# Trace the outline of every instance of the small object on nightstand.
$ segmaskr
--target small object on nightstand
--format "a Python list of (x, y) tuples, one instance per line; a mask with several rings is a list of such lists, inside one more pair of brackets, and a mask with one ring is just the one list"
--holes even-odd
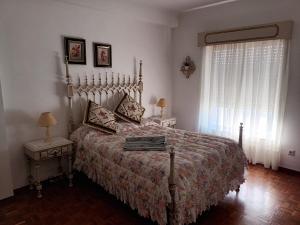
[(42, 127), (46, 127), (46, 133), (45, 142), (51, 143), (50, 142), (52, 141), (50, 131), (50, 127), (56, 124), (57, 122), (55, 118), (51, 112), (45, 112), (41, 114), (39, 119), (38, 122), (39, 126)]
[(166, 127), (175, 128), (176, 124), (176, 118), (174, 117), (166, 118), (162, 118), (158, 116), (152, 116), (154, 117), (150, 117), (149, 119), (154, 122), (164, 127)]
[[(55, 158), (59, 159), (59, 170), (62, 170), (61, 161), (63, 157), (68, 157), (68, 171), (69, 187), (73, 187), (72, 181), (73, 177), (72, 170), (72, 159), (73, 151), (72, 146), (73, 142), (67, 139), (60, 137), (54, 137), (50, 143), (43, 140), (38, 140), (27, 143), (24, 145), (25, 149), (25, 154), (27, 157), (29, 165), (29, 175), (28, 177), (29, 181), (30, 189), (33, 189), (33, 184), (36, 188), (37, 192), (37, 197), (40, 198), (42, 197), (41, 190), (42, 190), (42, 186), (40, 182), (39, 167), (40, 169), (40, 162), (46, 160)], [(34, 164), (35, 172), (35, 176), (32, 176), (32, 164)]]
[(163, 117), (163, 111), (164, 107), (168, 106), (167, 105), (166, 100), (164, 98), (160, 98), (158, 102), (157, 101), (157, 106), (161, 108), (161, 114), (160, 115), (162, 119)]

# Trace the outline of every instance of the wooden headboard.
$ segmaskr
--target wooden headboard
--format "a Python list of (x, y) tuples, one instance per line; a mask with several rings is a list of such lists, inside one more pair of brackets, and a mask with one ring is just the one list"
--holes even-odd
[(72, 81), (72, 78), (69, 72), (68, 62), (68, 58), (66, 55), (65, 60), (66, 71), (67, 91), (69, 116), (68, 123), (68, 137), (74, 130), (75, 125), (73, 114), (73, 98), (78, 95), (81, 108), (82, 111), (83, 109), (81, 102), (82, 99), (91, 100), (101, 105), (116, 105), (116, 100), (119, 100), (121, 95), (122, 97), (125, 92), (130, 95), (137, 101), (142, 105), (142, 93), (143, 89), (142, 72), (142, 61), (139, 62), (139, 75), (135, 74), (132, 76), (128, 75), (126, 76), (119, 73), (110, 72), (109, 74), (106, 72), (104, 73), (100, 73), (96, 76), (93, 74), (89, 81), (87, 74), (83, 81), (78, 76), (78, 82), (75, 86)]

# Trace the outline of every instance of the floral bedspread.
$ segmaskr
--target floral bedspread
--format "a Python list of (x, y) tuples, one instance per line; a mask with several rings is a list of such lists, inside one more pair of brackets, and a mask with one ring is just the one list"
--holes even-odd
[(80, 127), (71, 135), (77, 149), (74, 166), (77, 170), (82, 171), (95, 182), (99, 184), (112, 194), (138, 211), (139, 214), (145, 217), (149, 217), (160, 225), (167, 224), (167, 212), (166, 208), (171, 199), (168, 187), (169, 166), (170, 160), (168, 151), (161, 152), (149, 151), (124, 151), (122, 147), (127, 136), (165, 135), (169, 145), (175, 146), (175, 170), (176, 192), (176, 224), (188, 224), (196, 221), (197, 216), (210, 207), (221, 201), (230, 190), (234, 190), (244, 182), (244, 169), (246, 165), (246, 160), (243, 152), (235, 141), (225, 138), (200, 134), (178, 129), (164, 128), (153, 123), (139, 126), (123, 123), (116, 135), (108, 135), (87, 127)]

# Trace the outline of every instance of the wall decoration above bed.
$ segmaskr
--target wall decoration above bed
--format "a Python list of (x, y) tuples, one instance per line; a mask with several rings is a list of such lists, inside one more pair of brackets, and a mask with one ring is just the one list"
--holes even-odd
[(85, 40), (80, 38), (78, 38), (64, 37), (65, 56), (69, 57), (68, 58), (68, 63), (71, 64), (86, 64), (86, 47)]
[(94, 53), (94, 66), (97, 67), (112, 67), (112, 46), (109, 44), (97, 43), (93, 43)]
[(184, 61), (182, 66), (181, 67), (180, 71), (185, 75), (187, 79), (189, 78), (191, 74), (193, 74), (196, 68), (193, 61), (191, 60), (190, 56), (188, 56), (184, 59), (186, 60)]

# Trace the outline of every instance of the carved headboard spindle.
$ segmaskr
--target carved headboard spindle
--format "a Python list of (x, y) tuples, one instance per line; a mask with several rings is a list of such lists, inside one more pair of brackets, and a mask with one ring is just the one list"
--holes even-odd
[(81, 86), (81, 80), (79, 74), (78, 77), (78, 85)]
[(85, 75), (85, 85), (88, 86), (88, 78), (86, 72)]
[(102, 84), (101, 77), (101, 73), (99, 73), (99, 79), (98, 77), (99, 82), (99, 86), (100, 88)]
[(143, 89), (142, 74), (142, 60), (140, 60), (139, 76), (139, 80), (138, 84), (139, 88), (139, 102), (141, 106), (142, 104), (142, 93)]
[(117, 81), (117, 85), (119, 88), (120, 82), (120, 73), (118, 73)]
[(125, 74), (123, 74), (122, 86), (125, 87)]

